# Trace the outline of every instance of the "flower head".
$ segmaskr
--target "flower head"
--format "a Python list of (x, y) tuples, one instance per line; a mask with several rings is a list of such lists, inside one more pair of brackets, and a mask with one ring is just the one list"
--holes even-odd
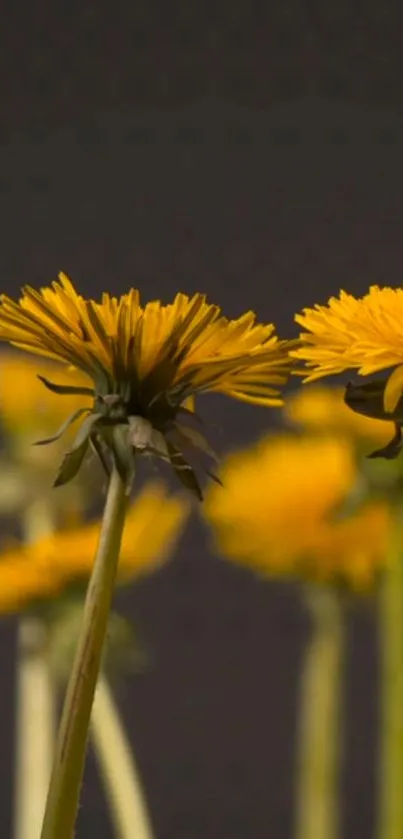
[(389, 507), (379, 501), (367, 503), (349, 517), (342, 512), (358, 478), (353, 449), (345, 438), (297, 437), (282, 434), (268, 437), (250, 450), (232, 455), (224, 465), (221, 474), (223, 488), (211, 487), (206, 499), (205, 514), (216, 532), (219, 548), (229, 557), (254, 569), (263, 576), (286, 575), (306, 578), (319, 583), (342, 581), (354, 588), (364, 588), (373, 583), (378, 569), (384, 565), (389, 528)]
[[(35, 543), (5, 550), (0, 557), (0, 613), (11, 612), (34, 606), (39, 602), (60, 596), (71, 586), (81, 582), (87, 582), (90, 575), (99, 534), (99, 522), (62, 531), (42, 538)], [(142, 491), (129, 509), (125, 524), (119, 561), (118, 582), (127, 583), (155, 570), (162, 565), (173, 550), (189, 513), (188, 505), (182, 497), (168, 496), (162, 484), (150, 483)]]
[[(300, 336), (302, 345), (291, 352), (294, 357), (305, 361), (309, 371), (305, 381), (310, 381), (324, 376), (343, 372), (349, 369), (356, 369), (361, 375), (366, 376), (388, 368), (403, 364), (403, 289), (394, 289), (387, 287), (372, 286), (367, 294), (357, 299), (342, 290), (338, 298), (332, 297), (326, 306), (317, 305), (313, 308), (307, 308), (294, 318), (304, 329)], [(399, 374), (401, 386), (400, 391), (394, 375), (394, 383), (389, 380), (385, 393), (385, 410), (389, 413), (393, 412), (399, 400), (403, 386), (403, 368)]]
[(389, 445), (375, 454), (393, 458), (401, 450), (402, 442), (401, 427), (403, 420), (403, 289), (397, 288), (372, 286), (362, 298), (355, 298), (342, 290), (338, 298), (332, 297), (326, 306), (320, 305), (306, 309), (294, 319), (305, 329), (300, 335), (301, 345), (290, 353), (294, 357), (304, 361), (309, 371), (305, 381), (311, 381), (327, 375), (337, 374), (355, 368), (361, 376), (367, 376), (392, 367), (392, 372), (386, 381), (374, 381), (360, 386), (350, 385), (345, 399), (350, 407), (366, 416), (395, 421), (396, 435)]
[[(265, 405), (281, 405), (279, 387), (285, 383), (290, 366), (289, 349), (291, 342), (279, 341), (272, 325), (257, 325), (253, 312), (248, 312), (236, 320), (229, 320), (223, 316), (219, 307), (208, 303), (204, 295), (177, 294), (172, 304), (163, 305), (157, 300), (141, 306), (138, 291), (133, 289), (119, 299), (104, 294), (98, 303), (78, 295), (67, 275), (61, 274), (58, 281), (38, 291), (26, 286), (20, 300), (15, 302), (5, 295), (1, 296), (0, 319), (0, 338), (22, 349), (72, 366), (83, 372), (91, 380), (91, 387), (75, 388), (74, 393), (93, 398), (93, 406), (81, 426), (75, 445), (63, 465), (57, 480), (59, 484), (71, 479), (77, 472), (90, 442), (95, 446), (101, 458), (106, 446), (126, 482), (130, 482), (135, 451), (156, 454), (171, 462), (179, 478), (200, 495), (199, 487), (187, 457), (202, 450), (209, 456), (213, 455), (200, 432), (185, 421), (193, 414), (182, 407), (186, 399), (206, 391), (220, 392), (244, 401)], [(58, 393), (72, 393), (72, 389), (55, 385), (45, 379), (45, 384)]]

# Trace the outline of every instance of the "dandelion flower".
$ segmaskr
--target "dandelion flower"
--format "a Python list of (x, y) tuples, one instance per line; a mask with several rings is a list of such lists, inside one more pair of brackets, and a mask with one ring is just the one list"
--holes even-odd
[(283, 576), (300, 577), (318, 583), (342, 582), (355, 589), (366, 589), (373, 584), (378, 570), (384, 565), (389, 531), (389, 507), (379, 501), (367, 503), (351, 516), (341, 514), (358, 480), (353, 448), (346, 439), (325, 437), (298, 437), (283, 434), (268, 437), (251, 449), (228, 457), (220, 473), (224, 487), (212, 487), (208, 493), (204, 510), (207, 519), (213, 527), (220, 550), (231, 559), (253, 569), (263, 576)]
[[(5, 550), (0, 557), (0, 613), (13, 612), (32, 607), (36, 604), (62, 595), (72, 585), (88, 581), (92, 568), (94, 555), (99, 535), (99, 522), (56, 532), (33, 543)], [(172, 553), (189, 514), (189, 506), (182, 497), (168, 495), (162, 484), (148, 483), (128, 510), (122, 541), (118, 572), (118, 582), (125, 584), (155, 570), (162, 565)]]
[(203, 294), (187, 295), (179, 293), (169, 306), (155, 300), (141, 306), (138, 290), (132, 289), (119, 299), (103, 293), (100, 303), (85, 299), (78, 294), (67, 276), (60, 273), (59, 280), (38, 291), (26, 286), (18, 303), (3, 295), (0, 300), (0, 340), (7, 341), (24, 350), (73, 367), (87, 376), (92, 385), (75, 388), (42, 380), (50, 389), (58, 393), (86, 396), (92, 399), (92, 408), (75, 413), (68, 421), (82, 420), (73, 448), (67, 453), (56, 481), (58, 485), (70, 480), (78, 471), (90, 444), (94, 447), (105, 465), (105, 450), (110, 453), (124, 481), (129, 484), (133, 473), (135, 452), (155, 454), (170, 462), (180, 479), (200, 496), (200, 489), (189, 459), (201, 451), (210, 458), (213, 454), (200, 431), (188, 422), (194, 415), (184, 407), (185, 400), (207, 391), (220, 392), (244, 401), (271, 406), (281, 404), (280, 387), (285, 383), (290, 367), (289, 349), (294, 342), (281, 341), (275, 336), (273, 325), (257, 325), (254, 313), (249, 311), (236, 320), (227, 320), (218, 306), (208, 303)]
[(403, 444), (401, 427), (403, 422), (403, 289), (374, 286), (361, 298), (355, 298), (342, 290), (338, 298), (332, 297), (327, 304), (304, 309), (295, 319), (304, 330), (300, 336), (301, 344), (291, 352), (294, 357), (304, 361), (309, 372), (304, 381), (312, 381), (321, 377), (355, 369), (361, 376), (367, 376), (392, 368), (392, 372), (385, 381), (376, 380), (362, 385), (349, 384), (346, 394), (346, 402), (354, 410), (366, 416), (395, 421), (395, 436), (385, 448), (375, 452), (374, 456), (396, 457)]
[(385, 411), (391, 414), (395, 411), (403, 391), (403, 289), (397, 288), (372, 286), (367, 294), (357, 299), (342, 290), (338, 298), (332, 297), (327, 305), (304, 309), (302, 314), (296, 315), (296, 322), (305, 330), (299, 335), (303, 345), (291, 352), (293, 356), (305, 361), (309, 371), (305, 381), (310, 381), (323, 376), (340, 373), (355, 368), (363, 377), (390, 368), (395, 368), (386, 385), (384, 397)]

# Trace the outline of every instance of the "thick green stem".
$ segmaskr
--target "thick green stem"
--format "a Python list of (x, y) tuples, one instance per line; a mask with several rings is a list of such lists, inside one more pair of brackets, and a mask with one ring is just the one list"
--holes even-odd
[[(52, 765), (54, 751), (55, 729), (55, 713), (54, 690), (46, 658), (46, 627), (40, 619), (29, 615), (24, 615), (19, 619), (16, 677), (16, 754), (14, 835), (16, 839), (39, 839)], [(53, 531), (53, 516), (47, 499), (39, 498), (25, 510), (23, 525), (25, 541), (30, 544)]]
[(380, 773), (379, 777), (380, 791), (378, 831), (378, 839), (403, 839), (403, 516), (397, 512), (391, 541), (389, 561), (382, 580), (379, 595), (379, 634), (381, 678)]
[(97, 551), (85, 602), (82, 627), (64, 704), (50, 786), (47, 801), (41, 839), (69, 839), (73, 837), (84, 765), (91, 712), (106, 633), (118, 562), (127, 503), (124, 485), (115, 469), (111, 476)]
[(342, 606), (337, 592), (330, 589), (311, 587), (308, 591), (307, 601), (313, 621), (312, 636), (308, 646), (302, 673), (299, 712), (296, 819), (296, 839), (336, 839), (339, 834), (338, 812), (340, 749), (340, 708), (341, 680), (344, 637)]
[(153, 839), (153, 833), (144, 795), (132, 752), (111, 692), (105, 678), (100, 676), (97, 688), (92, 712), (91, 725), (92, 739), (109, 805), (115, 835), (120, 839)]

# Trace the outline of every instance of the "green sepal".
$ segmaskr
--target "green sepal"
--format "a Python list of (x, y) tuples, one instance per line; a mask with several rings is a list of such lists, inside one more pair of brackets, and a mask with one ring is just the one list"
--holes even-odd
[(395, 435), (386, 446), (371, 453), (368, 457), (372, 459), (379, 458), (384, 458), (390, 460), (396, 459), (401, 452), (403, 445), (403, 438), (401, 426), (397, 423), (395, 423)]
[(90, 437), (94, 427), (99, 420), (102, 419), (102, 414), (96, 413), (92, 413), (82, 424), (70, 450), (66, 452), (55, 480), (54, 487), (61, 486), (72, 480), (78, 472), (82, 464), (88, 449)]
[(203, 495), (197, 478), (191, 466), (187, 462), (183, 456), (168, 439), (167, 444), (170, 462), (180, 482), (197, 497), (199, 501), (203, 501)]
[(86, 413), (90, 412), (90, 408), (81, 408), (72, 413), (63, 423), (57, 432), (51, 437), (40, 440), (34, 442), (34, 445), (40, 446), (49, 444), (57, 441), (64, 434), (71, 424), (72, 424), (81, 416)]
[(108, 463), (104, 452), (102, 448), (102, 442), (95, 433), (90, 436), (90, 444), (94, 452), (98, 458), (104, 471), (107, 478), (109, 479), (111, 474), (111, 470)]
[(88, 439), (85, 439), (80, 446), (70, 450), (65, 454), (53, 485), (55, 488), (64, 485), (73, 479), (77, 474), (81, 466), (86, 455), (89, 443)]
[(43, 376), (37, 373), (37, 378), (44, 384), (47, 389), (54, 393), (61, 395), (82, 395), (89, 396), (94, 398), (95, 392), (92, 388), (83, 386), (65, 385), (61, 385), (51, 382)]
[(218, 454), (215, 452), (206, 439), (198, 430), (175, 422), (175, 430), (181, 442), (185, 444), (189, 444), (191, 448), (202, 451), (205, 454), (213, 461), (218, 462), (219, 458)]
[(118, 424), (112, 428), (110, 436), (110, 444), (116, 468), (119, 474), (121, 479), (125, 486), (126, 494), (129, 495), (131, 491), (135, 475), (135, 452), (129, 441), (129, 429), (128, 425)]
[(386, 412), (384, 406), (384, 394), (386, 382), (382, 380), (376, 380), (362, 384), (355, 384), (351, 382), (348, 383), (345, 391), (344, 400), (346, 405), (356, 412), (370, 418), (394, 422), (399, 423), (403, 423), (403, 399), (400, 399), (394, 411), (390, 413)]
[(194, 412), (182, 405), (180, 405), (177, 409), (177, 414), (182, 414), (187, 417), (197, 422), (199, 425), (204, 426), (205, 424), (203, 420), (200, 416), (200, 415), (195, 412)]
[(387, 445), (371, 453), (368, 457), (373, 459), (378, 458), (383, 458), (392, 460), (398, 457), (403, 447), (403, 439), (401, 426), (403, 422), (403, 399), (400, 399), (394, 411), (390, 413), (386, 412), (384, 408), (384, 394), (386, 382), (381, 380), (377, 380), (360, 385), (356, 385), (351, 382), (347, 385), (344, 397), (345, 404), (356, 412), (364, 416), (375, 419), (393, 422), (395, 426), (395, 433), (393, 437)]
[(224, 487), (224, 485), (222, 481), (219, 477), (218, 475), (211, 471), (206, 469), (205, 471), (208, 477), (209, 477), (216, 483), (222, 487)]

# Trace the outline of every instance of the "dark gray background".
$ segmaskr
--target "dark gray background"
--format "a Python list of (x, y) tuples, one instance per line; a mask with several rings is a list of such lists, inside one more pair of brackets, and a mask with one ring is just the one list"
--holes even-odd
[[(233, 316), (253, 307), (262, 320), (274, 320), (283, 335), (293, 332), (292, 313), (343, 288), (360, 293), (372, 282), (399, 284), (402, 279), (403, 170), (402, 53), (398, 37), (401, 3), (273, 3), (266, 16), (247, 0), (221, 6), (199, 2), (151, 4), (142, 0), (132, 8), (130, 3), (8, 4), (0, 40), (0, 137), (1, 289), (16, 295), (22, 283), (45, 284), (65, 269), (84, 293), (96, 295), (104, 289), (119, 293), (137, 284), (145, 298), (159, 296), (168, 301), (177, 290), (206, 292)], [(203, 527), (194, 519), (172, 564), (119, 599), (126, 614), (135, 617), (152, 652), (155, 665), (120, 688), (120, 696), (151, 806), (157, 839), (290, 839), (296, 684), (307, 624), (295, 590), (260, 584), (252, 575), (212, 556)], [(372, 609), (361, 606), (351, 618), (351, 640), (347, 665), (347, 741), (343, 773), (344, 838), (365, 839), (372, 837), (376, 666)], [(0, 625), (1, 676), (0, 834), (11, 836), (13, 681), (15, 622), (9, 619)], [(273, 421), (275, 413), (206, 397), (205, 408), (223, 429), (222, 450), (251, 440)], [(111, 837), (91, 760), (83, 794), (77, 836)]]

